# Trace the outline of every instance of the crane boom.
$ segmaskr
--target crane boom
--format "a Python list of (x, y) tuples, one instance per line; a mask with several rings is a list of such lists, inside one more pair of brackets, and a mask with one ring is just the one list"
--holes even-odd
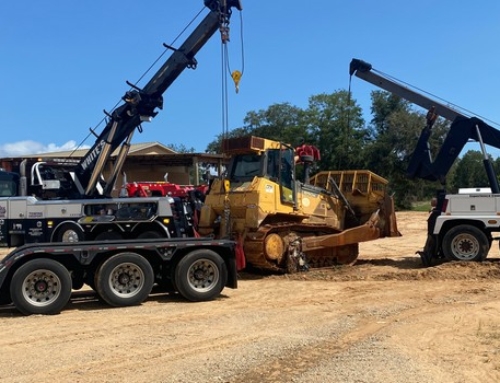
[(414, 91), (407, 87), (374, 71), (371, 64), (359, 59), (352, 59), (349, 70), (350, 75), (353, 75), (394, 94), (395, 94), (427, 110), (434, 108), (436, 114), (445, 118), (450, 121), (454, 121), (458, 117), (466, 117), (454, 109), (444, 104), (440, 103)]
[[(131, 89), (122, 97), (123, 103), (107, 115), (107, 124), (97, 137), (93, 145), (73, 169), (65, 173), (70, 182), (70, 191), (60, 192), (58, 197), (71, 198), (90, 198), (98, 196), (110, 196), (117, 178), (120, 173), (128, 153), (133, 134), (137, 130), (142, 131), (142, 122), (150, 122), (157, 114), (157, 109), (163, 109), (163, 94), (169, 87), (186, 68), (196, 69), (197, 63), (195, 56), (217, 30), (221, 30), (223, 44), (228, 40), (224, 35), (228, 30), (229, 21), (232, 13), (232, 7), (242, 11), (241, 1), (237, 0), (204, 0), (204, 4), (210, 11), (179, 48), (174, 48), (164, 44), (166, 48), (172, 49), (173, 52), (142, 89), (129, 82)], [(103, 170), (111, 155), (120, 146), (120, 150), (111, 173), (106, 180), (103, 176)]]

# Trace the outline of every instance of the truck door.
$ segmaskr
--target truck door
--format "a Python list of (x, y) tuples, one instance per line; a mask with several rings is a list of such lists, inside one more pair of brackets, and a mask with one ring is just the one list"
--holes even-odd
[(32, 197), (16, 197), (8, 200), (7, 205), (6, 217), (7, 217), (5, 226), (7, 231), (8, 245), (14, 247), (29, 243), (47, 242), (46, 234), (47, 234), (46, 226), (47, 222), (44, 212), (44, 207), (35, 203), (36, 199)]
[(26, 212), (26, 200), (23, 198), (19, 199), (15, 197), (11, 198), (0, 199), (1, 239), (1, 246), (16, 247), (24, 244), (24, 227), (23, 222)]

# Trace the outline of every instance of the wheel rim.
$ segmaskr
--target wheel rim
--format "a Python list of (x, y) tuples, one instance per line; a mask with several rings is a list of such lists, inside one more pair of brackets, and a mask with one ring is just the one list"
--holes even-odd
[(480, 248), (479, 243), (475, 237), (469, 234), (464, 233), (456, 236), (453, 240), (451, 245), (452, 247), (452, 251), (455, 257), (460, 260), (469, 260), (474, 258), (478, 255)]
[(215, 263), (207, 259), (201, 259), (196, 262), (192, 264), (188, 271), (188, 282), (190, 287), (200, 292), (209, 291), (218, 283), (219, 279), (219, 269)]
[(116, 296), (124, 298), (133, 297), (141, 291), (145, 283), (145, 275), (142, 269), (133, 263), (122, 263), (113, 269), (110, 275), (109, 282), (109, 286)]
[(71, 243), (79, 242), (79, 235), (77, 231), (73, 229), (71, 229), (65, 231), (62, 236), (62, 242)]
[(58, 299), (61, 293), (61, 282), (57, 274), (49, 270), (43, 269), (32, 271), (23, 281), (23, 297), (34, 306), (41, 307), (49, 305)]

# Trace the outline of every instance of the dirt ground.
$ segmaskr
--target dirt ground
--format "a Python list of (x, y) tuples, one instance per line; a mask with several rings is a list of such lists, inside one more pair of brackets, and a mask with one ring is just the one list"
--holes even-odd
[(3, 361), (0, 365), (0, 382), (248, 382), (363, 382), (370, 383), (385, 382), (500, 382), (500, 263), (498, 246), (495, 242), (487, 261), (481, 264), (446, 263), (427, 269), (422, 268), (416, 251), (421, 249), (425, 241), (426, 213), (402, 212), (397, 215), (402, 237), (362, 243), (358, 262), (353, 266), (317, 270), (285, 276), (266, 276), (241, 273), (238, 290), (225, 289), (221, 297), (213, 302), (189, 303), (174, 295), (154, 295), (140, 306), (128, 308), (110, 308), (91, 297), (78, 293), (61, 315), (23, 317), (10, 307), (0, 308), (0, 346)]

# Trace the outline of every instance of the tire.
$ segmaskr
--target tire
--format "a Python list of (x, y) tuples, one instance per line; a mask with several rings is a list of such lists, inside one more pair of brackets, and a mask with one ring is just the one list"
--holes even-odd
[(123, 239), (122, 235), (120, 233), (113, 231), (105, 231), (107, 232), (103, 232), (97, 235), (94, 240), (97, 241), (117, 240)]
[(137, 239), (154, 239), (167, 238), (166, 236), (162, 236), (162, 234), (156, 231), (147, 231), (140, 233), (137, 237)]
[(95, 289), (100, 297), (108, 304), (115, 307), (137, 305), (143, 302), (149, 295), (152, 289), (154, 282), (154, 275), (153, 270), (149, 262), (143, 257), (135, 253), (123, 253), (115, 255), (103, 262), (97, 271), (95, 277)]
[(37, 314), (58, 314), (67, 304), (71, 296), (71, 289), (72, 283), (70, 273), (63, 265), (56, 261), (49, 259), (35, 259), (21, 266), (14, 274), (11, 282), (10, 289), (12, 300), (16, 308), (22, 313), (26, 315)]
[(71, 224), (63, 224), (58, 230), (55, 239), (56, 242), (69, 243), (73, 243), (80, 242), (84, 240), (84, 233), (81, 228), (75, 225)]
[(211, 250), (199, 249), (186, 254), (179, 262), (175, 270), (175, 275), (174, 284), (182, 296), (188, 300), (195, 302), (212, 300), (221, 293), (227, 281), (227, 268), (222, 258), (215, 252)]
[(444, 256), (449, 260), (466, 261), (483, 261), (487, 256), (490, 246), (488, 239), (485, 233), (476, 227), (471, 225), (459, 225), (450, 229), (444, 236), (442, 247)]

